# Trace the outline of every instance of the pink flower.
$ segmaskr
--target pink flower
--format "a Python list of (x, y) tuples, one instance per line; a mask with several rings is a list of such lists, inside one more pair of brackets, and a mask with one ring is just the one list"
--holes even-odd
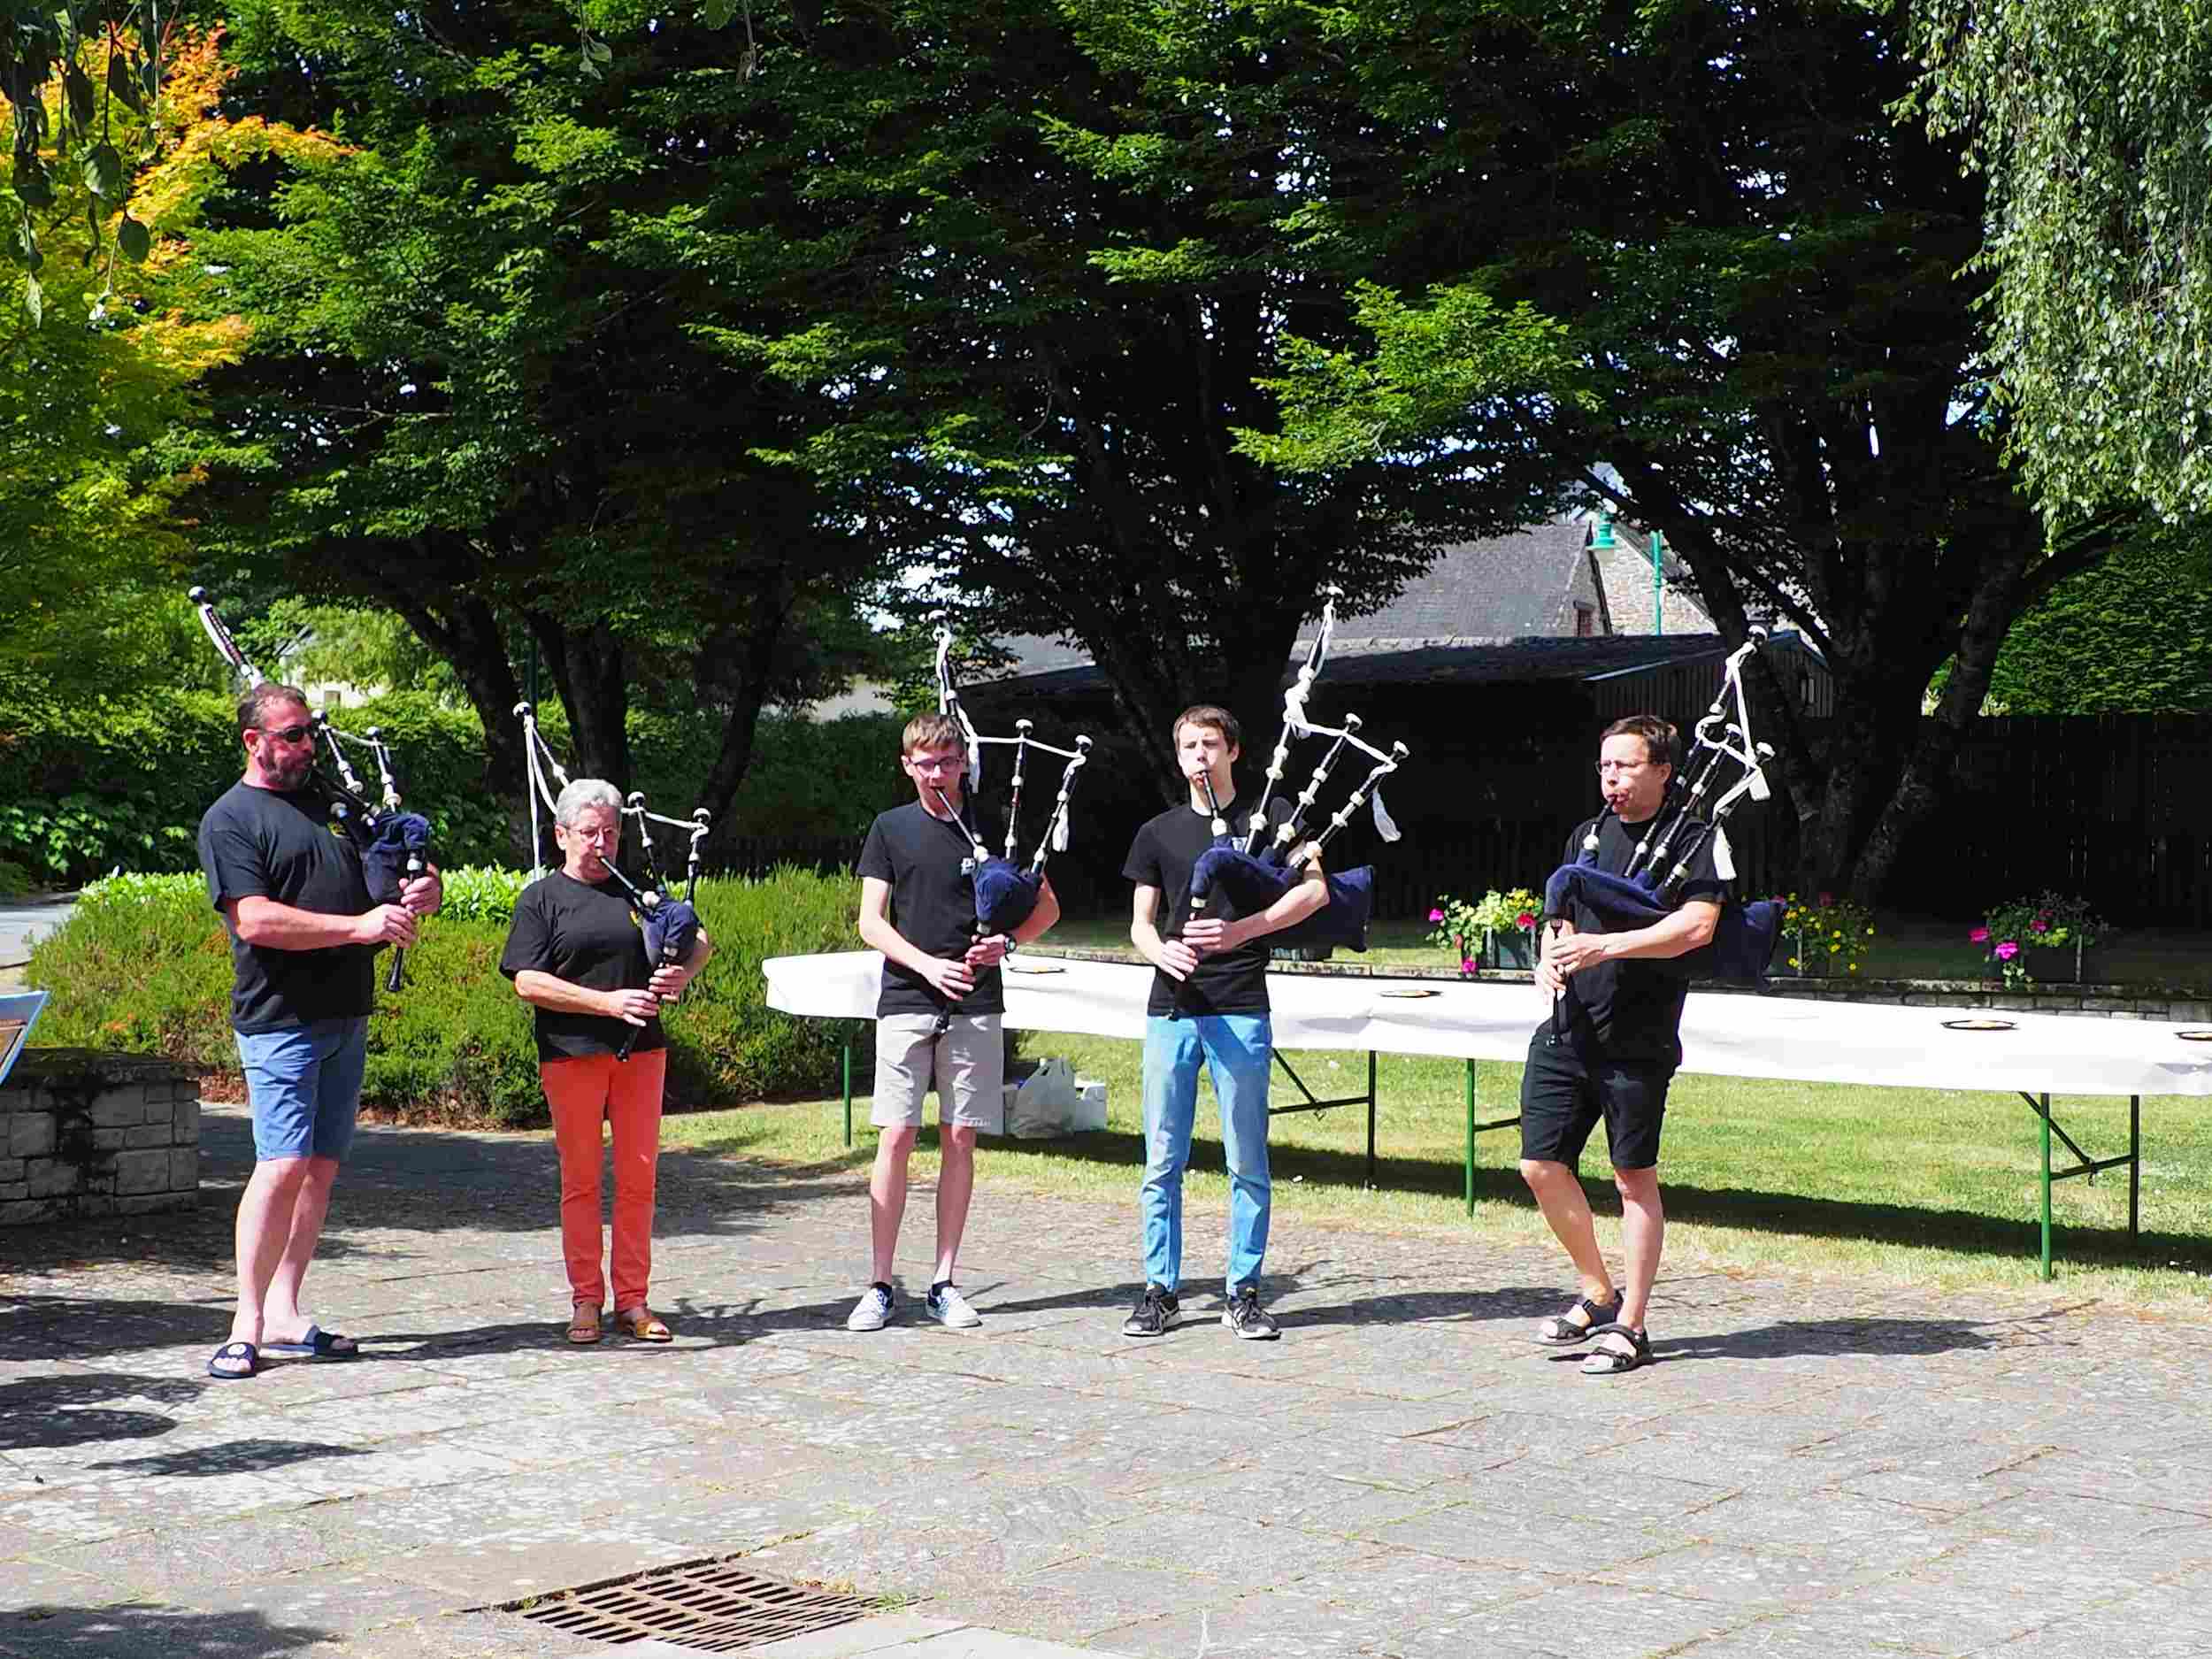
[(2048, 931), (2049, 924), (2047, 919), (2038, 918), (2031, 924), (2032, 930), (2040, 933)]
[(1535, 926), (1536, 918), (1532, 912), (1524, 911), (1519, 913), (1516, 919), (1516, 926), (1520, 929), (1525, 931), (1532, 929)]
[(1473, 958), (1463, 957), (1460, 964), (1460, 972), (1463, 977), (1471, 977), (1477, 972), (1478, 965)]
[(2009, 961), (2018, 954), (2020, 948), (2016, 942), (2010, 941), (2000, 942), (1995, 948), (1994, 954), (2000, 960)]
[(1824, 891), (1818, 895), (1817, 903), (1820, 907), (1826, 908), (1832, 903), (1832, 893)]
[(1432, 909), (1429, 914), (1428, 920), (1432, 923), (1441, 923), (1444, 919), (1444, 912), (1440, 909)]
[(1978, 926), (1970, 932), (1970, 941), (1978, 943), (1985, 943), (1990, 938), (1989, 929), (1985, 926)]

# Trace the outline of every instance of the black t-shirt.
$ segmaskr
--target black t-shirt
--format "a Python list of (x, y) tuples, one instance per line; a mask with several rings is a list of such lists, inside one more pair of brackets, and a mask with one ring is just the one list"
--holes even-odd
[[(611, 880), (594, 887), (557, 870), (526, 887), (518, 897), (499, 968), (511, 979), (523, 971), (537, 971), (597, 992), (649, 988), (652, 972), (642, 935), (626, 898)], [(650, 1051), (665, 1046), (657, 1015), (641, 1029), (618, 1018), (534, 1009), (535, 1033), (541, 1061), (615, 1053), (630, 1033), (636, 1032), (633, 1052)]]
[[(899, 934), (919, 950), (941, 959), (960, 960), (974, 941), (977, 919), (974, 882), (975, 849), (964, 828), (929, 814), (917, 801), (879, 814), (872, 826), (857, 864), (857, 874), (889, 884), (889, 919)], [(885, 958), (877, 1016), (939, 1013), (948, 1002), (922, 975)], [(962, 1015), (1001, 1014), (1004, 1009), (1002, 976), (995, 966), (977, 972), (973, 988), (955, 1005)]]
[[(1571, 1041), (1587, 1054), (1617, 1059), (1656, 1060), (1678, 1067), (1682, 1052), (1678, 1031), (1689, 981), (1658, 961), (1629, 959), (1594, 964), (1569, 978), (1564, 995), (1564, 1015)], [(1628, 826), (1609, 814), (1603, 818), (1595, 864), (1606, 872), (1617, 873), (1626, 867), (1648, 821)], [(1678, 898), (1724, 902), (1727, 887), (1715, 868), (1709, 835), (1694, 856)], [(1576, 904), (1571, 919), (1578, 932), (1599, 933), (1632, 931), (1620, 926), (1608, 927), (1587, 905)], [(1578, 826), (1570, 838), (1563, 863), (1579, 862), (1593, 818)]]
[[(1215, 843), (1210, 815), (1182, 804), (1156, 816), (1139, 829), (1125, 864), (1124, 878), (1159, 890), (1166, 915), (1154, 918), (1164, 939), (1178, 936), (1189, 919), (1189, 879), (1198, 856)], [(1233, 950), (1203, 956), (1187, 981), (1179, 982), (1156, 969), (1148, 1001), (1148, 1016), (1186, 1015), (1266, 1014), (1271, 1009), (1265, 979), (1271, 945), (1264, 935)], [(1244, 918), (1225, 885), (1217, 882), (1209, 896), (1207, 917), (1229, 922)], [(1269, 822), (1278, 826), (1289, 816), (1292, 803), (1277, 798), (1269, 803)], [(1222, 817), (1234, 828), (1245, 817), (1233, 800), (1222, 803)]]
[[(356, 849), (331, 826), (325, 797), (316, 791), (284, 794), (239, 782), (211, 805), (200, 824), (197, 850), (215, 907), (257, 895), (299, 910), (355, 917), (372, 908)], [(376, 946), (343, 945), (298, 951), (245, 944), (233, 930), (233, 1028), (248, 1035), (287, 1029), (325, 1018), (363, 1017), (372, 1010)]]

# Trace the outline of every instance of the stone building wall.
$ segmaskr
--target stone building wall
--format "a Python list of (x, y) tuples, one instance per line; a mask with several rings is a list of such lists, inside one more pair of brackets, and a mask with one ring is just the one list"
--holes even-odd
[(79, 1049), (30, 1049), (22, 1055), (0, 1090), (0, 1226), (58, 1218), (132, 1214), (193, 1208), (197, 1199), (200, 1111), (199, 1082), (173, 1063), (155, 1057), (104, 1054)]

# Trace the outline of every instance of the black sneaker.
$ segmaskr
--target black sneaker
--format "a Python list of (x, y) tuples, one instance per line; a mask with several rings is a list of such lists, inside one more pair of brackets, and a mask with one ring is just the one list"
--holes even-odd
[(1123, 1335), (1134, 1338), (1146, 1338), (1162, 1335), (1179, 1322), (1179, 1301), (1174, 1294), (1156, 1284), (1148, 1284), (1142, 1295), (1121, 1328)]
[(1248, 1340), (1272, 1340), (1279, 1336), (1279, 1328), (1276, 1321), (1260, 1304), (1256, 1287), (1248, 1285), (1240, 1288), (1232, 1297), (1222, 1316), (1221, 1324), (1239, 1338)]

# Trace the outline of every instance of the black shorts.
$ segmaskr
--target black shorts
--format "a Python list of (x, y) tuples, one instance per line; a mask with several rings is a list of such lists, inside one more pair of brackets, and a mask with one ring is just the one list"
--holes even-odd
[(1656, 1167), (1666, 1096), (1674, 1068), (1664, 1060), (1588, 1060), (1568, 1042), (1552, 1043), (1548, 1032), (1540, 1031), (1532, 1040), (1521, 1087), (1522, 1158), (1577, 1165), (1595, 1125), (1602, 1118), (1607, 1126), (1610, 1163), (1616, 1169), (1633, 1171)]

